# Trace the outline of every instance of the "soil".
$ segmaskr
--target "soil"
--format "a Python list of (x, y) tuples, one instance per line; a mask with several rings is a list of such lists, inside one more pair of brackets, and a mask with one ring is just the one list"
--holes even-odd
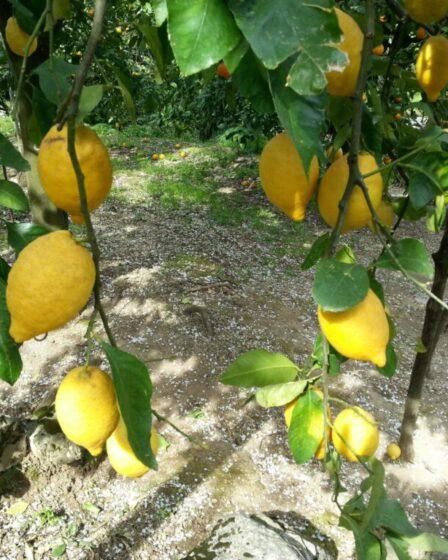
[[(313, 271), (301, 271), (298, 256), (280, 256), (281, 240), (265, 245), (256, 229), (221, 225), (211, 218), (206, 209), (185, 207), (174, 213), (159, 207), (132, 183), (124, 170), (117, 173), (113, 196), (93, 215), (103, 254), (104, 302), (120, 347), (137, 355), (149, 365), (155, 390), (153, 408), (205, 443), (206, 449), (194, 445), (163, 423), (157, 426), (170, 445), (158, 455), (159, 470), (132, 481), (116, 475), (105, 458), (82, 460), (70, 465), (55, 465), (30, 453), (10, 472), (11, 480), (0, 500), (0, 560), (51, 558), (64, 550), (69, 559), (180, 559), (206, 537), (221, 516), (241, 511), (245, 513), (278, 511), (297, 512), (336, 543), (341, 560), (352, 558), (353, 544), (351, 534), (337, 526), (337, 509), (332, 501), (330, 484), (317, 461), (298, 468), (290, 456), (281, 409), (262, 409), (253, 402), (243, 406), (249, 392), (220, 385), (219, 378), (225, 367), (243, 352), (256, 347), (283, 353), (302, 364), (311, 350), (317, 329), (315, 307), (311, 294)], [(448, 339), (445, 335), (437, 350), (432, 377), (427, 384), (416, 439), (417, 461), (409, 466), (386, 461), (388, 490), (392, 496), (399, 497), (417, 527), (448, 537), (448, 449), (446, 408)], [(353, 362), (344, 365), (344, 373), (332, 381), (331, 393), (367, 408), (380, 423), (382, 436), (378, 456), (383, 457), (387, 443), (397, 440), (410, 371), (427, 300), (395, 272), (379, 273), (385, 285), (388, 306), (397, 325), (396, 347), (401, 360), (398, 372), (391, 381), (379, 375), (370, 365)], [(81, 361), (86, 347), (83, 337), (91, 310), (89, 306), (78, 320), (38, 341), (23, 344), (24, 373), (14, 387), (0, 384), (1, 414), (19, 420), (29, 419), (36, 410), (52, 403), (57, 386), (66, 372)], [(346, 237), (361, 261), (368, 263), (380, 250), (371, 231)], [(312, 210), (307, 219), (307, 235), (296, 240), (304, 255), (312, 239), (325, 229)], [(406, 224), (400, 236), (422, 235), (431, 251), (436, 248), (439, 236), (427, 234), (423, 224)], [(365, 474), (358, 465), (344, 465), (346, 488), (353, 489)], [(248, 204), (266, 204), (260, 195), (247, 194)], [(25, 511), (17, 515), (6, 512), (20, 501)], [(94, 356), (98, 364), (108, 367), (98, 348)], [(188, 311), (193, 304), (206, 309), (203, 314)], [(222, 188), (227, 187), (223, 169)]]

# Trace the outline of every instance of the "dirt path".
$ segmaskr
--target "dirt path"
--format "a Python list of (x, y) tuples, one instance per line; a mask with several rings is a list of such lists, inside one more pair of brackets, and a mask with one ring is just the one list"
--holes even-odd
[[(68, 559), (105, 558), (174, 560), (180, 558), (208, 533), (220, 516), (236, 511), (296, 511), (336, 542), (341, 560), (351, 558), (352, 542), (349, 533), (339, 528), (328, 482), (315, 461), (301, 468), (294, 465), (288, 450), (281, 409), (262, 410), (254, 404), (241, 408), (246, 393), (219, 385), (218, 378), (224, 367), (245, 350), (258, 347), (282, 352), (302, 363), (313, 344), (317, 326), (311, 294), (312, 272), (300, 271), (300, 256), (323, 228), (312, 213), (296, 241), (295, 252), (285, 251), (281, 236), (267, 243), (260, 230), (249, 227), (232, 227), (218, 223), (205, 207), (184, 205), (175, 213), (160, 206), (157, 199), (139, 186), (146, 176), (123, 169), (117, 173), (114, 195), (94, 217), (103, 250), (106, 306), (120, 345), (149, 363), (155, 388), (155, 409), (207, 443), (207, 450), (196, 448), (165, 425), (159, 428), (171, 445), (159, 455), (159, 471), (134, 481), (117, 477), (105, 459), (73, 466), (54, 466), (29, 455), (22, 461), (20, 478), (0, 500), (0, 560), (49, 558), (54, 546), (65, 541)], [(445, 336), (438, 351), (433, 377), (428, 384), (417, 440), (417, 463), (409, 467), (389, 464), (387, 469), (390, 492), (401, 498), (417, 526), (448, 537), (448, 452), (446, 403), (448, 342)], [(331, 391), (371, 410), (382, 426), (381, 456), (388, 442), (397, 438), (413, 351), (421, 324), (425, 300), (395, 274), (387, 274), (385, 283), (391, 311), (398, 324), (397, 346), (401, 359), (400, 371), (392, 381), (385, 380), (366, 365), (350, 364), (334, 382)], [(78, 321), (38, 342), (30, 341), (23, 346), (25, 372), (14, 388), (0, 385), (1, 413), (16, 417), (29, 417), (31, 411), (51, 402), (57, 386), (66, 371), (78, 363), (83, 351), (82, 336), (90, 313), (88, 309)], [(353, 238), (353, 247), (364, 263), (379, 251), (369, 231)], [(247, 206), (269, 209), (259, 194), (251, 191), (244, 195)], [(6, 515), (6, 510), (20, 499), (29, 505), (22, 515)], [(363, 473), (354, 465), (343, 468), (355, 485)], [(184, 312), (192, 305), (204, 306), (209, 320), (204, 322), (199, 314)], [(217, 179), (219, 189), (232, 188), (232, 179)], [(433, 249), (438, 239), (427, 236)], [(274, 214), (280, 225), (287, 221)]]

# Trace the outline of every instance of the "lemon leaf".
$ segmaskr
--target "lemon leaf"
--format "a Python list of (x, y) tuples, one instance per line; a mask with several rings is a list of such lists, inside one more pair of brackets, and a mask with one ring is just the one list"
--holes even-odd
[(270, 385), (259, 389), (256, 393), (255, 397), (259, 405), (266, 408), (282, 406), (287, 404), (303, 393), (308, 383), (305, 379), (299, 381)]
[(369, 288), (369, 278), (366, 270), (362, 265), (344, 263), (334, 259), (326, 259), (318, 263), (312, 291), (314, 298), (319, 306), (326, 311), (339, 312), (353, 307), (365, 299)]
[(313, 267), (324, 254), (328, 247), (331, 239), (331, 235), (327, 232), (315, 240), (306, 257), (301, 266), (302, 270), (307, 270)]
[(10, 140), (0, 133), (0, 164), (14, 169), (18, 171), (28, 171), (30, 168), (28, 161), (23, 157), (10, 141)]
[[(302, 397), (298, 399), (292, 413), (291, 423), (288, 432), (288, 439), (291, 450), (296, 463), (301, 464), (305, 463), (313, 457), (323, 436), (323, 403), (321, 398), (317, 395), (315, 391), (310, 390)], [(320, 433), (315, 427), (322, 423), (322, 432)]]
[(395, 258), (386, 252), (377, 260), (376, 265), (378, 268), (382, 268), (396, 270), (400, 270), (399, 263), (404, 270), (413, 276), (428, 280), (432, 280), (434, 273), (434, 265), (430, 255), (425, 245), (419, 240), (412, 238), (404, 238), (392, 244), (390, 249)]
[(25, 501), (21, 500), (16, 502), (6, 510), (6, 514), (14, 516), (23, 514), (25, 512), (29, 505), (29, 503)]
[(9, 333), (10, 323), (10, 315), (6, 305), (6, 285), (4, 281), (0, 279), (0, 378), (12, 385), (16, 382), (20, 375), (22, 370), (22, 362), (19, 351), (19, 347), (11, 337)]
[(261, 349), (257, 350), (252, 350), (240, 356), (236, 361), (231, 364), (221, 376), (220, 381), (225, 384), (244, 388), (257, 387), (261, 387), (286, 382), (294, 381), (297, 375), (298, 367), (285, 356), (279, 353), (274, 353)]
[(50, 233), (49, 230), (40, 225), (29, 223), (12, 223), (6, 222), (8, 243), (15, 251), (17, 255), (27, 245), (39, 237), (48, 233)]
[(0, 205), (8, 208), (13, 210), (25, 212), (29, 210), (29, 206), (28, 199), (21, 187), (17, 184), (11, 181), (5, 180), (0, 180)]

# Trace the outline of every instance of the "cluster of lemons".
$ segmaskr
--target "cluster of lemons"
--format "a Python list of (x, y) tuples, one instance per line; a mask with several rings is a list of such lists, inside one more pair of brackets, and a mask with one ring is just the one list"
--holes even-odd
[[(336, 451), (343, 457), (351, 462), (357, 462), (362, 458), (368, 458), (374, 455), (378, 448), (380, 436), (376, 422), (372, 415), (359, 406), (344, 408), (336, 417), (330, 429), (330, 424), (332, 415), (330, 407), (327, 408), (327, 417), (326, 438), (328, 443), (332, 443)], [(319, 414), (315, 415), (308, 429), (308, 435), (319, 442), (315, 455), (316, 459), (323, 460), (326, 453), (324, 437), (325, 418), (323, 408)], [(289, 429), (291, 424), (293, 411), (298, 401), (305, 397), (301, 396), (293, 400), (285, 407), (284, 415), (286, 425)], [(387, 455), (394, 460), (400, 457), (401, 451), (397, 443), (390, 443), (387, 448)], [(312, 389), (323, 401), (323, 395), (320, 389)]]
[[(113, 383), (109, 375), (96, 367), (88, 366), (83, 366), (71, 370), (65, 377), (59, 387), (56, 395), (55, 406), (58, 421), (63, 432), (68, 439), (85, 448), (94, 456), (100, 455), (106, 446), (107, 454), (110, 462), (115, 471), (126, 477), (140, 477), (149, 471), (149, 467), (145, 465), (135, 456), (128, 439), (126, 426), (120, 415)], [(152, 428), (150, 443), (152, 451), (156, 455), (159, 443), (158, 433)]]

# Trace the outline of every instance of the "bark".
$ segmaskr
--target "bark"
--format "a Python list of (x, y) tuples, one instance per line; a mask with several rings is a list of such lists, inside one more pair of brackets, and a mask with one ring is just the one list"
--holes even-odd
[[(424, 324), (421, 339), (426, 351), (416, 355), (409, 385), (400, 435), (400, 446), (402, 450), (402, 458), (406, 461), (413, 461), (415, 456), (413, 440), (420, 409), (422, 395), (426, 379), (429, 375), (434, 354), (441, 335), (445, 332), (448, 325), (448, 312), (430, 297), (427, 303)], [(439, 249), (433, 256), (435, 264), (435, 274), (432, 291), (438, 298), (443, 299), (448, 281), (448, 218)]]
[[(48, 58), (49, 54), (48, 44), (40, 38), (39, 46), (37, 50), (27, 62), (27, 69), (26, 76), (19, 105), (17, 118), (15, 124), (21, 152), (30, 164), (31, 170), (21, 175), (20, 182), (27, 191), (31, 208), (31, 215), (33, 222), (44, 226), (50, 229), (66, 229), (68, 225), (67, 215), (56, 208), (46, 195), (41, 183), (37, 170), (37, 161), (38, 147), (29, 135), (33, 114), (33, 108), (30, 100), (32, 96), (32, 81), (37, 86), (37, 77), (30, 74), (33, 70)], [(5, 0), (0, 0), (0, 12), (3, 16), (0, 21), (0, 33), (8, 58), (12, 79), (12, 89), (15, 89), (23, 59), (10, 52), (6, 47), (4, 32), (7, 19), (12, 13), (11, 4)]]

